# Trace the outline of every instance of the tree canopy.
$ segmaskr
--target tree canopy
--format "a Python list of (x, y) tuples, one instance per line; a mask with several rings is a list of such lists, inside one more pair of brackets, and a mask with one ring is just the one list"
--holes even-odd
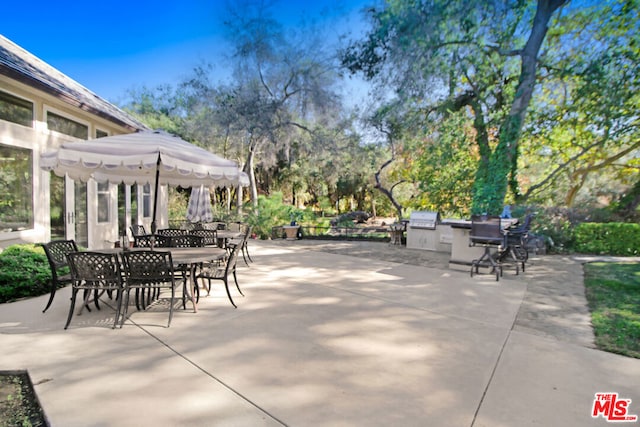
[[(620, 200), (625, 209), (635, 209), (640, 201), (633, 189), (640, 188), (638, 116), (639, 94), (638, 0), (608, 0), (601, 2), (557, 0), (470, 0), (466, 2), (386, 0), (362, 11), (367, 26), (364, 34), (339, 48), (329, 43), (324, 29), (305, 25), (294, 29), (281, 26), (268, 3), (251, 1), (233, 2), (225, 20), (230, 48), (231, 78), (214, 82), (212, 68), (205, 62), (175, 88), (166, 86), (136, 92), (129, 107), (154, 127), (163, 127), (239, 162), (251, 178), (250, 199), (256, 204), (258, 195), (281, 190), (291, 204), (342, 208), (377, 209), (400, 216), (408, 209), (426, 209), (463, 217), (473, 213), (500, 213), (505, 203), (535, 203), (571, 206), (579, 202), (604, 203)], [(371, 83), (370, 105), (359, 105), (359, 118), (346, 104), (339, 91), (345, 80), (344, 71), (361, 75)]]

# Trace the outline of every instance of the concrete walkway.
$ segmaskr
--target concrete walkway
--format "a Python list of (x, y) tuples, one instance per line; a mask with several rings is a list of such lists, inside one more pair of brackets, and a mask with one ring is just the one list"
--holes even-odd
[(632, 399), (628, 413), (640, 415), (640, 361), (595, 350), (585, 302), (580, 261), (565, 257), (546, 256), (532, 259), (525, 273), (518, 276), (507, 270), (498, 283), (492, 275), (470, 277), (467, 272), (450, 270), (440, 255), (377, 243), (312, 242), (304, 241), (249, 242), (253, 263), (249, 269), (240, 261), (239, 280), (246, 297), (236, 297), (239, 308), (234, 310), (219, 286), (210, 297), (201, 299), (198, 312), (177, 310), (170, 328), (166, 328), (167, 311), (161, 305), (145, 312), (133, 312), (123, 329), (111, 330), (114, 312), (108, 308), (74, 317), (68, 331), (62, 329), (67, 315), (69, 289), (60, 291), (46, 315), (42, 313), (46, 296), (0, 306), (0, 369), (27, 369), (52, 426), (525, 426), (604, 426), (607, 420), (591, 417), (595, 392), (617, 392), (621, 398)]

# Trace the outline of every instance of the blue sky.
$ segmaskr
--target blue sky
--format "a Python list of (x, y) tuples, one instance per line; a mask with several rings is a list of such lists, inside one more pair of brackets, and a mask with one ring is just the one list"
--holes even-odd
[[(228, 47), (223, 35), (222, 22), (226, 8), (226, 0), (181, 0), (173, 1), (125, 0), (103, 1), (34, 0), (27, 2), (9, 1), (2, 5), (3, 15), (12, 19), (3, 19), (0, 29), (4, 36), (109, 101), (119, 103), (124, 99), (127, 90), (144, 86), (151, 87), (161, 84), (175, 84), (190, 73), (193, 68), (204, 61), (215, 65), (215, 72), (223, 79), (228, 71), (225, 58)], [(296, 26), (303, 17), (341, 29), (353, 28), (361, 14), (360, 10), (371, 0), (271, 0), (275, 18), (289, 26)]]

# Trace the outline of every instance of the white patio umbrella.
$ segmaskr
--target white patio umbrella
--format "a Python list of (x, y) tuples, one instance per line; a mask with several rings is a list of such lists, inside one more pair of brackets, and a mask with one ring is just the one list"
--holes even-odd
[(202, 185), (197, 187), (192, 187), (191, 193), (187, 209), (186, 218), (192, 222), (209, 222), (213, 221), (213, 212), (211, 206), (209, 188)]
[(99, 182), (134, 184), (153, 184), (155, 188), (152, 224), (152, 232), (156, 231), (156, 218), (158, 187), (165, 184), (186, 187), (201, 186), (249, 186), (248, 176), (240, 170), (235, 162), (223, 158), (163, 131), (143, 131), (134, 133), (106, 137), (86, 141), (65, 143), (57, 150), (41, 154), (40, 163), (42, 169), (52, 171), (59, 176), (67, 175), (72, 179), (84, 182), (91, 178)]

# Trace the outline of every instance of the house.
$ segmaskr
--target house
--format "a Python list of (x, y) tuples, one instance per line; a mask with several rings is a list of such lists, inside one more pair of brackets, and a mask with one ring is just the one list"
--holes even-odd
[[(4, 37), (0, 34), (0, 249), (16, 243), (49, 241), (58, 238), (73, 238), (82, 246), (94, 249), (112, 246), (131, 224), (141, 224), (150, 228), (152, 187), (148, 185), (132, 185), (100, 183), (90, 180), (86, 183), (73, 181), (67, 177), (59, 177), (40, 169), (39, 158), (43, 152), (55, 149), (64, 142), (73, 142), (148, 129), (144, 124)], [(160, 191), (158, 225), (167, 224), (167, 194), (164, 188)]]

